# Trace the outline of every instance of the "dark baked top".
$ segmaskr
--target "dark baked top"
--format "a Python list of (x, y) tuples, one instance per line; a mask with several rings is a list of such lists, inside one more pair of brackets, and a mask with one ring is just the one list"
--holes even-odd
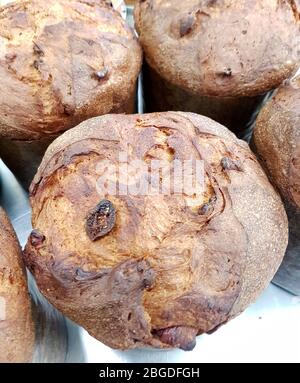
[(173, 0), (169, 1), (155, 0), (145, 0), (138, 3), (135, 10), (135, 21), (148, 64), (165, 79), (172, 83), (195, 93), (212, 96), (254, 96), (275, 88), (298, 68), (300, 59), (299, 47), (300, 21), (300, 9), (298, 1), (224, 0)]
[(28, 291), (26, 273), (21, 258), (21, 250), (14, 232), (8, 219), (1, 207), (0, 210), (0, 362), (29, 362), (32, 360), (34, 343), (34, 329), (31, 311), (31, 303)]
[(36, 139), (44, 135), (55, 134), (74, 126), (87, 118), (112, 112), (126, 112), (125, 104), (134, 93), (136, 80), (141, 66), (141, 50), (133, 32), (119, 14), (104, 0), (23, 0), (0, 7), (0, 80), (1, 84), (0, 105), (0, 136), (25, 140)]
[(256, 127), (254, 131), (253, 142), (260, 157), (267, 169), (276, 187), (278, 187), (284, 199), (290, 202), (300, 208), (300, 75), (281, 87), (276, 94), (266, 105), (262, 110), (257, 120)]
[[(25, 253), (26, 264), (33, 271), (42, 292), (54, 305), (100, 340), (112, 347), (125, 349), (144, 346), (192, 348), (195, 335), (210, 331), (239, 313), (257, 297), (273, 276), (283, 257), (287, 242), (287, 225), (285, 212), (280, 199), (245, 142), (239, 140), (224, 127), (207, 118), (193, 114), (169, 112), (143, 115), (112, 115), (91, 119), (62, 135), (50, 146), (31, 186), (31, 199), (34, 231), (28, 241)], [(203, 191), (193, 196), (180, 194), (154, 195), (103, 195), (95, 187), (109, 159), (115, 165), (119, 160), (119, 152), (128, 152), (128, 161), (139, 159), (146, 162), (157, 159), (166, 161), (198, 159), (204, 161), (205, 179)]]

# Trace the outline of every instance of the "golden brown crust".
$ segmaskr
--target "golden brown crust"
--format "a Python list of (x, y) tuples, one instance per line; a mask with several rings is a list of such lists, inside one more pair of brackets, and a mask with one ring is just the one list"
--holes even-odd
[(281, 87), (276, 94), (265, 106), (258, 117), (253, 137), (253, 144), (255, 149), (267, 170), (274, 184), (279, 190), (284, 199), (300, 208), (300, 75)]
[(0, 136), (21, 140), (33, 140), (48, 135), (55, 135), (77, 124), (87, 118), (112, 112), (117, 113), (132, 112), (136, 81), (141, 66), (141, 50), (132, 31), (118, 13), (103, 1), (99, 0), (23, 0), (0, 7), (0, 78), (1, 82), (0, 109)]
[[(143, 346), (193, 348), (195, 335), (211, 331), (242, 311), (255, 299), (271, 280), (281, 261), (287, 244), (287, 221), (282, 203), (246, 144), (238, 139), (225, 128), (211, 120), (194, 114), (169, 112), (155, 114), (126, 116), (112, 115), (91, 119), (64, 134), (50, 146), (31, 186), (31, 199), (34, 231), (28, 241), (24, 254), (25, 262), (33, 273), (42, 292), (51, 302), (69, 317), (83, 326), (95, 337), (111, 347), (125, 349)], [(101, 174), (99, 164), (108, 159), (114, 163), (118, 161), (118, 152), (126, 150), (130, 159), (163, 159), (171, 162), (174, 158), (181, 160), (194, 158), (205, 161), (205, 187), (203, 192), (195, 197), (181, 195), (133, 196), (98, 195), (96, 182)], [(103, 199), (109, 199), (116, 213), (115, 224), (106, 235), (95, 241), (94, 231), (87, 233), (87, 219), (97, 212), (101, 215), (100, 207), (95, 208)], [(114, 223), (114, 216), (107, 224)], [(95, 229), (91, 218), (91, 229)]]
[(0, 306), (0, 363), (7, 362), (29, 362), (32, 360), (34, 343), (34, 329), (31, 310), (31, 303), (28, 291), (26, 273), (21, 258), (21, 251), (17, 239), (10, 223), (4, 211), (0, 207)]
[(299, 66), (299, 50), (300, 6), (299, 1), (223, 0), (174, 0), (170, 1), (156, 0), (145, 0), (138, 3), (135, 9), (135, 17), (136, 25), (148, 64), (167, 81), (196, 94), (207, 96), (234, 97), (259, 95), (277, 87), (285, 79), (289, 77)]

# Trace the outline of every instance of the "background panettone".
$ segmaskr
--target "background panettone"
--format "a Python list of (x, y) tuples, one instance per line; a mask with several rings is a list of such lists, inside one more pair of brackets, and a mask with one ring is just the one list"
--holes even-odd
[(283, 198), (291, 203), (300, 210), (300, 75), (281, 87), (276, 94), (266, 105), (262, 110), (257, 120), (253, 136), (253, 143), (254, 147), (262, 161), (273, 182), (280, 191)]
[(285, 203), (286, 208), (289, 220), (289, 243), (286, 255), (279, 271), (274, 280), (282, 286), (284, 281), (284, 286), (291, 291), (300, 294), (300, 258), (299, 254), (300, 248), (300, 77), (298, 76), (281, 87), (276, 94), (266, 105), (262, 110), (257, 121), (253, 136), (252, 144), (273, 184), (278, 188)]
[(22, 262), (21, 251), (17, 239), (10, 223), (4, 211), (0, 207), (0, 363), (7, 362), (31, 362), (34, 350), (34, 329), (30, 299), (28, 291), (26, 272)]
[(135, 22), (145, 54), (146, 64), (144, 73), (146, 106), (148, 111), (184, 110), (206, 115), (223, 124), (235, 132), (240, 133), (250, 121), (267, 92), (279, 86), (281, 82), (292, 75), (299, 66), (300, 59), (299, 46), (300, 27), (299, 2), (279, 1), (244, 0), (240, 1), (226, 0), (219, 1), (179, 0), (164, 1), (158, 0), (138, 1), (135, 10)]
[[(41, 291), (51, 303), (73, 320), (87, 329), (91, 335), (113, 348), (125, 349), (149, 346), (162, 348), (177, 347), (187, 350), (194, 348), (196, 335), (212, 331), (240, 313), (257, 298), (273, 277), (282, 259), (287, 243), (287, 219), (280, 199), (245, 142), (240, 141), (225, 128), (211, 120), (194, 114), (169, 112), (159, 114), (123, 116), (113, 115), (91, 119), (61, 136), (49, 147), (31, 187), (32, 220), (34, 229), (28, 241), (24, 254), (25, 262), (34, 275)], [(99, 195), (95, 185), (101, 173), (99, 166), (108, 160), (116, 165), (121, 151), (128, 151), (128, 161), (139, 159), (146, 161), (156, 159), (165, 161), (199, 159), (205, 163), (205, 184), (203, 192), (193, 197), (181, 194), (157, 195)]]
[[(25, 0), (9, 4), (0, 8), (0, 79), (1, 83), (0, 106), (0, 156), (21, 179), (27, 181), (34, 174), (41, 158), (40, 154), (57, 135), (88, 118), (108, 113), (133, 113), (135, 106), (136, 82), (141, 64), (141, 50), (133, 32), (117, 11), (104, 1), (98, 0), (61, 0)], [(40, 160), (34, 162), (34, 155)]]

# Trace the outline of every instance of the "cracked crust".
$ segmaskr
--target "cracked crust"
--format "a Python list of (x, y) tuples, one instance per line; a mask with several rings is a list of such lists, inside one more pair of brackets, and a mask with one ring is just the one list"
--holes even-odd
[(299, 1), (269, 0), (271, 1), (249, 0), (236, 1), (230, 0), (190, 0), (186, 1), (178, 0), (167, 1), (157, 0), (145, 0), (138, 3), (135, 9), (135, 20), (148, 65), (166, 81), (194, 94), (204, 96), (227, 97), (251, 97), (263, 94), (277, 87), (299, 67), (299, 50), (300, 6)]
[(30, 362), (33, 356), (34, 340), (34, 328), (31, 309), (31, 303), (28, 291), (27, 281), (25, 269), (21, 260), (21, 251), (16, 237), (12, 227), (4, 211), (0, 207), (0, 306), (0, 363), (12, 363)]
[(252, 140), (254, 148), (270, 176), (274, 184), (279, 190), (284, 199), (299, 209), (300, 207), (300, 75), (281, 87), (276, 94), (265, 106), (258, 117)]
[(0, 106), (0, 136), (16, 140), (37, 140), (46, 136), (52, 138), (88, 118), (109, 113), (132, 113), (134, 106), (136, 81), (141, 65), (141, 49), (132, 31), (118, 13), (103, 1), (99, 0), (35, 0), (29, 1), (23, 0), (0, 7), (0, 75), (1, 83)]
[[(212, 331), (238, 314), (254, 301), (271, 280), (281, 262), (287, 243), (287, 219), (281, 201), (246, 144), (238, 139), (225, 128), (210, 119), (189, 113), (163, 113), (127, 116), (111, 115), (91, 119), (62, 135), (48, 149), (30, 189), (34, 232), (29, 239), (24, 254), (25, 262), (34, 275), (41, 290), (51, 303), (101, 341), (114, 348), (125, 349), (149, 346), (161, 348), (179, 347), (186, 350), (193, 348), (196, 335)], [(197, 159), (204, 161), (205, 179), (203, 191), (195, 196), (178, 194), (146, 196), (97, 194), (96, 183), (109, 160), (117, 164), (119, 151), (128, 151), (129, 160), (165, 159), (165, 161)], [(90, 213), (104, 199), (109, 200), (115, 211), (115, 222), (111, 232), (93, 242), (86, 231), (86, 220)]]

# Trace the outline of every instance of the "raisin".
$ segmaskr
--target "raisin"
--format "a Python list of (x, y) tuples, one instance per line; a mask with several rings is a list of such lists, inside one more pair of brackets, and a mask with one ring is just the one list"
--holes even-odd
[(216, 203), (216, 196), (214, 196), (210, 198), (208, 202), (204, 204), (199, 208), (198, 213), (200, 215), (209, 215), (213, 212), (215, 203)]
[(108, 234), (113, 228), (115, 224), (116, 220), (116, 214), (115, 209), (113, 205), (110, 201), (106, 200), (102, 200), (88, 215), (86, 219), (86, 231), (89, 238), (93, 241), (97, 240)]
[(206, 203), (200, 207), (198, 213), (200, 215), (207, 215), (211, 213), (213, 209), (212, 205), (208, 203)]
[(32, 246), (37, 247), (41, 246), (42, 245), (46, 238), (42, 233), (37, 230), (33, 230), (30, 235), (30, 242)]
[(154, 283), (155, 275), (154, 271), (151, 269), (150, 269), (145, 272), (144, 277), (142, 283), (142, 288), (148, 290), (152, 288)]
[(33, 65), (33, 67), (37, 70), (39, 70), (40, 66), (42, 63), (42, 61), (40, 60), (34, 60)]
[(196, 337), (198, 332), (195, 328), (189, 327), (172, 327), (164, 329), (160, 330), (153, 331), (153, 335), (159, 338), (161, 342), (169, 345), (173, 347), (178, 347), (185, 351), (189, 351), (193, 350), (196, 344)]
[(195, 348), (196, 344), (196, 338), (194, 338), (194, 339), (187, 343), (181, 346), (180, 348), (185, 351), (191, 351)]
[(193, 28), (195, 21), (195, 17), (192, 15), (187, 15), (180, 20), (180, 24), (179, 29), (180, 37), (183, 37), (191, 32)]

